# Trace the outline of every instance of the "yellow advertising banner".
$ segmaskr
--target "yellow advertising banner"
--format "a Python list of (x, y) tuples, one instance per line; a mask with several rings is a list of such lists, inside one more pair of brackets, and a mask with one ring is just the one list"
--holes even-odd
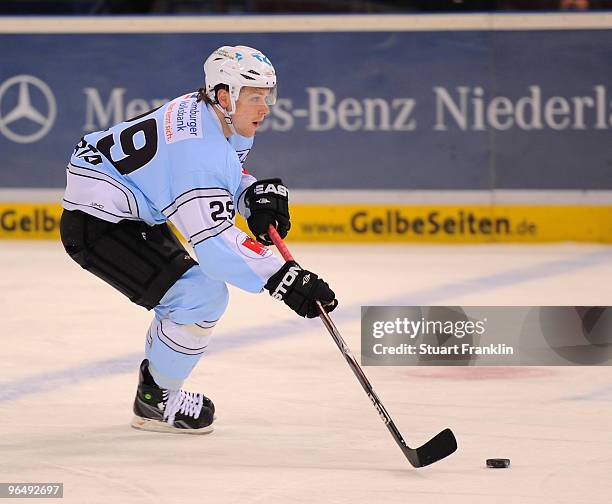
[(297, 241), (324, 242), (420, 242), (424, 243), (535, 242), (576, 241), (612, 243), (612, 206), (507, 205), (397, 205), (291, 205), (292, 223), (291, 238)]
[(59, 239), (59, 221), (62, 211), (61, 205), (56, 203), (0, 203), (0, 239)]
[[(296, 204), (290, 206), (292, 226), (289, 236), (289, 240), (302, 242), (427, 243), (461, 243), (512, 242), (529, 243), (567, 241), (612, 243), (612, 206), (511, 205), (344, 205)], [(59, 204), (31, 203), (0, 203), (0, 239), (59, 239), (59, 220), (62, 210)], [(247, 230), (244, 220), (238, 218), (238, 227)]]

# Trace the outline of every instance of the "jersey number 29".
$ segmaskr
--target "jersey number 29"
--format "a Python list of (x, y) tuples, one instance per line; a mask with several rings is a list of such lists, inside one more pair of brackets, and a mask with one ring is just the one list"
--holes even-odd
[(98, 141), (96, 146), (120, 173), (126, 175), (144, 166), (156, 156), (158, 144), (157, 125), (155, 118), (149, 118), (128, 127), (120, 132), (117, 139), (114, 133), (109, 134)]

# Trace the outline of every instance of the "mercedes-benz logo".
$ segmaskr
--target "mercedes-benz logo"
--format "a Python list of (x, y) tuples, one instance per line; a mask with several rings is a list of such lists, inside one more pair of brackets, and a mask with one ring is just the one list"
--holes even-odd
[[(30, 143), (35, 142), (44, 137), (53, 125), (56, 117), (57, 107), (55, 98), (48, 85), (36, 77), (29, 75), (17, 75), (5, 81), (0, 87), (0, 132), (9, 139), (17, 143)], [(13, 86), (18, 86), (17, 105), (4, 115), (2, 102), (5, 95)], [(26, 120), (38, 126), (33, 133), (25, 134), (16, 132), (9, 127), (19, 120)], [(47, 103), (46, 111), (42, 112), (32, 105), (31, 92), (32, 87), (38, 90), (44, 97)]]

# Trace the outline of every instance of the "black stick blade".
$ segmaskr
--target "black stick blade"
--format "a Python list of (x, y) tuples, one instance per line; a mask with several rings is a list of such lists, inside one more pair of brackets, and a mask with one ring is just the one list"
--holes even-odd
[(416, 449), (406, 448), (404, 452), (406, 456), (414, 467), (423, 467), (436, 462), (448, 456), (456, 451), (457, 447), (456, 439), (452, 431), (447, 428), (423, 445)]

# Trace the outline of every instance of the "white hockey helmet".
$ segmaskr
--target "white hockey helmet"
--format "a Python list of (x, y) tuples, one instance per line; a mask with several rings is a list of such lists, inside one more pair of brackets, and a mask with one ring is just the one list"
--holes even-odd
[(232, 110), (230, 116), (236, 109), (236, 105), (241, 89), (246, 86), (264, 88), (269, 88), (270, 92), (266, 97), (266, 104), (273, 105), (276, 101), (277, 94), (275, 69), (269, 59), (261, 52), (253, 48), (245, 46), (223, 46), (213, 52), (204, 63), (205, 83), (206, 95), (216, 104), (215, 87), (220, 84), (228, 85)]

